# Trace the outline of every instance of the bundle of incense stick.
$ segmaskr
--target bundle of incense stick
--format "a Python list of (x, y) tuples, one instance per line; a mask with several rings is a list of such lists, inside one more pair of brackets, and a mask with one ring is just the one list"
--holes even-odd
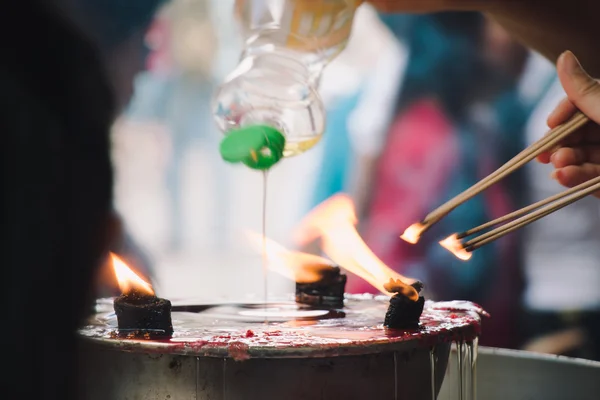
[[(568, 205), (596, 192), (600, 191), (600, 177), (597, 177), (556, 195), (550, 197), (484, 224), (461, 233), (452, 235), (439, 243), (461, 258), (470, 258), (461, 251), (469, 253), (484, 245), (496, 240), (539, 219), (563, 208)], [(461, 239), (466, 238), (493, 226), (501, 224), (507, 221), (511, 221), (474, 238), (461, 242), (457, 242)]]
[[(453, 235), (440, 243), (446, 247), (454, 250), (463, 249), (470, 252), (507, 234), (566, 206), (600, 189), (600, 179), (596, 178), (570, 189), (490, 222), (462, 233)], [(579, 111), (574, 116), (564, 123), (551, 130), (542, 138), (528, 147), (495, 171), (468, 189), (442, 205), (430, 213), (420, 222), (409, 226), (401, 237), (411, 243), (415, 244), (423, 233), (457, 207), (518, 169), (542, 153), (553, 149), (561, 143), (566, 137), (586, 124), (590, 120)], [(461, 245), (457, 245), (456, 241), (507, 221), (511, 222), (468, 241)], [(534, 211), (529, 215), (525, 215), (531, 211)]]

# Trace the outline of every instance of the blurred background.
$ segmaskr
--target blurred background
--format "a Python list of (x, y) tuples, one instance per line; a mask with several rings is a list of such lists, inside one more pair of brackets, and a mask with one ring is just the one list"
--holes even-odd
[[(438, 239), (480, 224), (562, 190), (549, 176), (549, 166), (533, 164), (454, 211), (414, 247), (398, 239), (404, 229), (441, 203), (468, 188), (546, 132), (545, 117), (563, 95), (552, 64), (514, 42), (501, 28), (478, 14), (458, 13), (427, 15), (379, 15), (366, 4), (359, 8), (347, 49), (325, 69), (320, 89), (327, 111), (327, 130), (321, 142), (308, 153), (284, 160), (268, 174), (267, 236), (293, 249), (291, 231), (313, 207), (340, 191), (354, 198), (363, 239), (386, 264), (403, 274), (424, 281), (429, 298), (440, 300), (464, 299), (480, 303), (493, 317), (485, 323), (481, 344), (599, 358), (600, 270), (600, 216), (596, 199), (585, 199), (540, 221), (526, 230), (509, 236), (477, 251), (468, 263), (457, 260), (438, 245)], [(237, 64), (243, 41), (233, 16), (233, 0), (171, 0), (156, 16), (145, 38), (148, 52), (144, 71), (136, 77), (133, 99), (113, 128), (113, 157), (116, 173), (116, 207), (127, 231), (127, 247), (139, 269), (151, 276), (159, 294), (166, 297), (234, 298), (262, 294), (261, 259), (242, 234), (245, 228), (261, 232), (262, 173), (224, 163), (217, 150), (221, 137), (211, 116), (211, 95), (222, 80)], [(295, 284), (271, 273), (268, 291), (273, 294), (290, 292)], [(349, 292), (372, 292), (373, 288), (358, 279), (349, 279)]]

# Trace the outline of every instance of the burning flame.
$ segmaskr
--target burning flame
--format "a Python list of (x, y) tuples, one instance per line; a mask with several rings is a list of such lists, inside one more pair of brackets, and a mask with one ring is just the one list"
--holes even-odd
[[(265, 245), (267, 264), (269, 269), (299, 283), (308, 283), (315, 282), (321, 279), (324, 271), (333, 267), (332, 262), (324, 258), (312, 254), (289, 251), (285, 247), (270, 239), (265, 238)], [(257, 250), (262, 251), (263, 241), (262, 236), (253, 232), (247, 231), (246, 233), (251, 242)]]
[(122, 293), (126, 294), (135, 291), (150, 295), (154, 295), (154, 292), (150, 284), (145, 281), (131, 270), (123, 260), (111, 251), (110, 256), (117, 281)]
[(366, 245), (356, 230), (357, 219), (353, 202), (347, 195), (338, 194), (323, 202), (307, 215), (298, 227), (295, 233), (295, 238), (299, 244), (305, 244), (321, 237), (323, 251), (339, 266), (360, 277), (385, 294), (392, 295), (389, 291), (385, 289), (384, 285), (391, 278), (395, 280), (399, 279), (408, 284), (412, 284), (415, 280), (406, 278), (394, 271), (382, 262)]
[(409, 243), (414, 244), (415, 244), (419, 241), (421, 233), (422, 233), (425, 228), (424, 224), (418, 223), (414, 223), (406, 229), (402, 235), (399, 237)]
[(395, 280), (391, 278), (388, 283), (384, 284), (384, 288), (389, 292), (394, 293), (400, 293), (408, 298), (413, 301), (418, 301), (419, 297), (419, 294), (416, 289), (412, 286), (406, 284), (400, 280)]
[(445, 248), (452, 253), (458, 258), (464, 261), (470, 260), (472, 253), (466, 251), (458, 238), (457, 234), (454, 234), (439, 242), (441, 246)]

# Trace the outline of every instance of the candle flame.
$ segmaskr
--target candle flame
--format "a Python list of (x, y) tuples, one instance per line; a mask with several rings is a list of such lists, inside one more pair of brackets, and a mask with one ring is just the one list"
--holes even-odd
[(356, 229), (357, 219), (353, 202), (348, 195), (338, 194), (331, 197), (312, 210), (300, 223), (295, 232), (295, 239), (300, 244), (305, 244), (320, 238), (324, 253), (340, 267), (358, 276), (366, 281), (381, 292), (388, 295), (392, 294), (383, 286), (391, 279), (398, 279), (411, 285), (415, 280), (402, 276), (383, 263), (371, 250), (362, 239)]
[(439, 242), (441, 246), (448, 250), (458, 258), (464, 261), (470, 260), (472, 253), (465, 250), (462, 244), (458, 238), (457, 234), (453, 234), (445, 239)]
[(420, 223), (414, 223), (406, 229), (402, 235), (399, 237), (409, 243), (414, 244), (415, 244), (419, 241), (421, 233), (422, 233), (426, 226)]
[(391, 278), (388, 283), (384, 284), (384, 288), (389, 292), (394, 293), (400, 293), (411, 300), (416, 302), (419, 298), (419, 294), (416, 289), (412, 286), (406, 284), (398, 279), (395, 280)]
[(123, 294), (128, 294), (135, 291), (150, 295), (155, 295), (151, 285), (140, 277), (132, 270), (129, 267), (122, 259), (115, 254), (111, 252), (110, 256), (117, 281), (120, 288)]
[[(289, 279), (299, 283), (311, 283), (322, 279), (324, 271), (335, 267), (330, 260), (312, 254), (290, 251), (278, 243), (268, 238), (265, 238), (265, 246), (267, 265), (269, 269)], [(263, 241), (263, 236), (247, 230), (246, 234), (257, 251), (262, 251)]]

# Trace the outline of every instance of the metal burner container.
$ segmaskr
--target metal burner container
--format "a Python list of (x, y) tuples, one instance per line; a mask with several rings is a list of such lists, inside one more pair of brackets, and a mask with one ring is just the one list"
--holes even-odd
[[(366, 399), (431, 400), (431, 381), (430, 350), (426, 348), (407, 350), (377, 346), (352, 349), (341, 347), (332, 353), (336, 354), (323, 357), (303, 357), (292, 349), (279, 357), (261, 358), (255, 354), (245, 361), (237, 361), (228, 357), (209, 357), (198, 354), (174, 354), (164, 353), (159, 350), (160, 345), (151, 342), (130, 348), (117, 342), (84, 339), (81, 343), (82, 357), (81, 400), (127, 399), (152, 400), (174, 399), (217, 400), (285, 399), (289, 400), (312, 399)], [(450, 344), (440, 344), (435, 347), (437, 376), (435, 386), (437, 392), (441, 386), (450, 350)], [(363, 353), (352, 355), (345, 353)]]
[[(427, 302), (418, 330), (389, 330), (381, 324), (390, 299), (365, 295), (347, 295), (343, 310), (322, 310), (300, 306), (290, 300), (266, 304), (211, 304), (183, 302), (173, 304), (173, 337), (165, 339), (124, 338), (115, 321), (112, 300), (99, 303), (100, 310), (80, 332), (81, 357), (79, 398), (83, 400), (159, 400), (174, 399), (214, 400), (327, 399), (361, 400), (368, 399), (429, 400), (439, 392), (443, 382), (453, 341), (475, 340), (479, 330), (480, 318), (470, 303), (443, 304)], [(280, 316), (279, 322), (272, 319), (265, 325), (262, 313), (269, 313), (270, 317)]]

